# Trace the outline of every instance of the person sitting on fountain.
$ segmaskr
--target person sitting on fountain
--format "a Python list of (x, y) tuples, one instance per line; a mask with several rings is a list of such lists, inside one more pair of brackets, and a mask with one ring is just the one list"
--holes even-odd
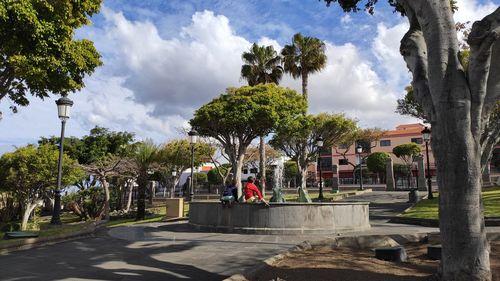
[(254, 183), (255, 182), (254, 178), (251, 176), (247, 178), (247, 183), (244, 189), (245, 201), (249, 203), (263, 203), (268, 206), (270, 205), (265, 201), (260, 191)]
[(236, 186), (234, 182), (229, 182), (229, 184), (227, 184), (224, 190), (221, 198), (221, 202), (223, 206), (224, 207), (228, 207), (228, 208), (232, 207), (232, 206), (234, 202), (238, 202), (237, 194), (237, 190)]

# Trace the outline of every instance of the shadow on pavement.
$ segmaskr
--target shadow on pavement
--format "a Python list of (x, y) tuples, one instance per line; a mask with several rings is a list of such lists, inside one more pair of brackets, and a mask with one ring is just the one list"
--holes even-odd
[(97, 237), (76, 241), (67, 242), (25, 251), (14, 252), (0, 257), (1, 280), (67, 280), (82, 279), (103, 280), (182, 280), (188, 279), (197, 280), (221, 280), (226, 277), (203, 270), (191, 265), (162, 261), (154, 257), (163, 253), (173, 253), (188, 250), (197, 246), (197, 242), (191, 242), (154, 248), (137, 246), (124, 240), (114, 239), (100, 232)]

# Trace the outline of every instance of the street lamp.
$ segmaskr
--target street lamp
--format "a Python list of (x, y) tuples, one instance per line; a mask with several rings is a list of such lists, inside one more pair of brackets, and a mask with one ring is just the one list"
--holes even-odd
[(321, 155), (320, 151), (324, 144), (323, 139), (320, 135), (316, 140), (316, 142), (318, 149), (318, 157), (319, 175), (319, 193), (318, 200), (321, 201), (324, 199), (323, 194), (323, 189), (322, 174)]
[(59, 146), (58, 172), (57, 179), (57, 186), (54, 192), (54, 204), (52, 216), (50, 224), (55, 225), (60, 225), (61, 223), (60, 217), (61, 205), (61, 191), (62, 169), (62, 164), (63, 150), (64, 138), (65, 126), (66, 122), (69, 118), (70, 114), (70, 109), (73, 104), (73, 101), (66, 97), (62, 97), (56, 101), (58, 111), (58, 115), (61, 121), (61, 134)]
[(357, 144), (359, 145), (356, 148), (356, 152), (358, 153), (359, 157), (359, 162), (360, 180), (360, 185), (359, 190), (364, 190), (363, 186), (363, 182), (362, 165), (362, 159), (361, 154), (363, 151), (363, 146), (362, 148), (361, 144)]
[(172, 182), (172, 188), (170, 196), (170, 198), (174, 198), (175, 196), (175, 178), (177, 174), (177, 171), (174, 169), (171, 170)]
[(198, 133), (193, 129), (192, 130), (188, 132), (189, 138), (190, 136), (191, 150), (191, 165), (190, 190), (189, 201), (193, 201), (194, 195), (194, 179), (193, 175), (194, 165), (194, 151), (195, 145), (197, 142)]
[(428, 191), (428, 199), (433, 199), (432, 188), (432, 183), (430, 169), (429, 152), (428, 145), (431, 139), (431, 130), (427, 127), (425, 127), (421, 132), (425, 143), (426, 151), (427, 171), (427, 176), (426, 174), (427, 179)]

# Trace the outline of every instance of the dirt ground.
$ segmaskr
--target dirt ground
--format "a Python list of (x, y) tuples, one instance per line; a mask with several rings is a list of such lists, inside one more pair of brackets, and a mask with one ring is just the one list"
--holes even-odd
[[(429, 280), (436, 271), (439, 261), (428, 260), (426, 256), (427, 248), (428, 244), (410, 244), (404, 245), (408, 256), (408, 261), (403, 263), (396, 263), (379, 260), (374, 257), (374, 252), (369, 250), (354, 250), (347, 248), (312, 250), (294, 253), (277, 262), (252, 281), (267, 281), (271, 280), (280, 281), (298, 281), (311, 280), (318, 281), (322, 280), (337, 281), (361, 281), (365, 280), (376, 281), (392, 281)], [(500, 280), (500, 241), (491, 242), (491, 266), (493, 274), (493, 280)]]

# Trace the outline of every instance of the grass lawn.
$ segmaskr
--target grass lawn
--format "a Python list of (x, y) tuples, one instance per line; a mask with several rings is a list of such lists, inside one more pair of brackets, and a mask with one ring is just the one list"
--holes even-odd
[[(438, 211), (439, 193), (434, 193), (434, 199), (430, 200), (425, 199), (418, 202), (418, 203), (400, 216), (410, 218), (435, 219), (438, 219)], [(482, 194), (485, 213), (485, 217), (500, 217), (500, 187), (484, 188)]]

